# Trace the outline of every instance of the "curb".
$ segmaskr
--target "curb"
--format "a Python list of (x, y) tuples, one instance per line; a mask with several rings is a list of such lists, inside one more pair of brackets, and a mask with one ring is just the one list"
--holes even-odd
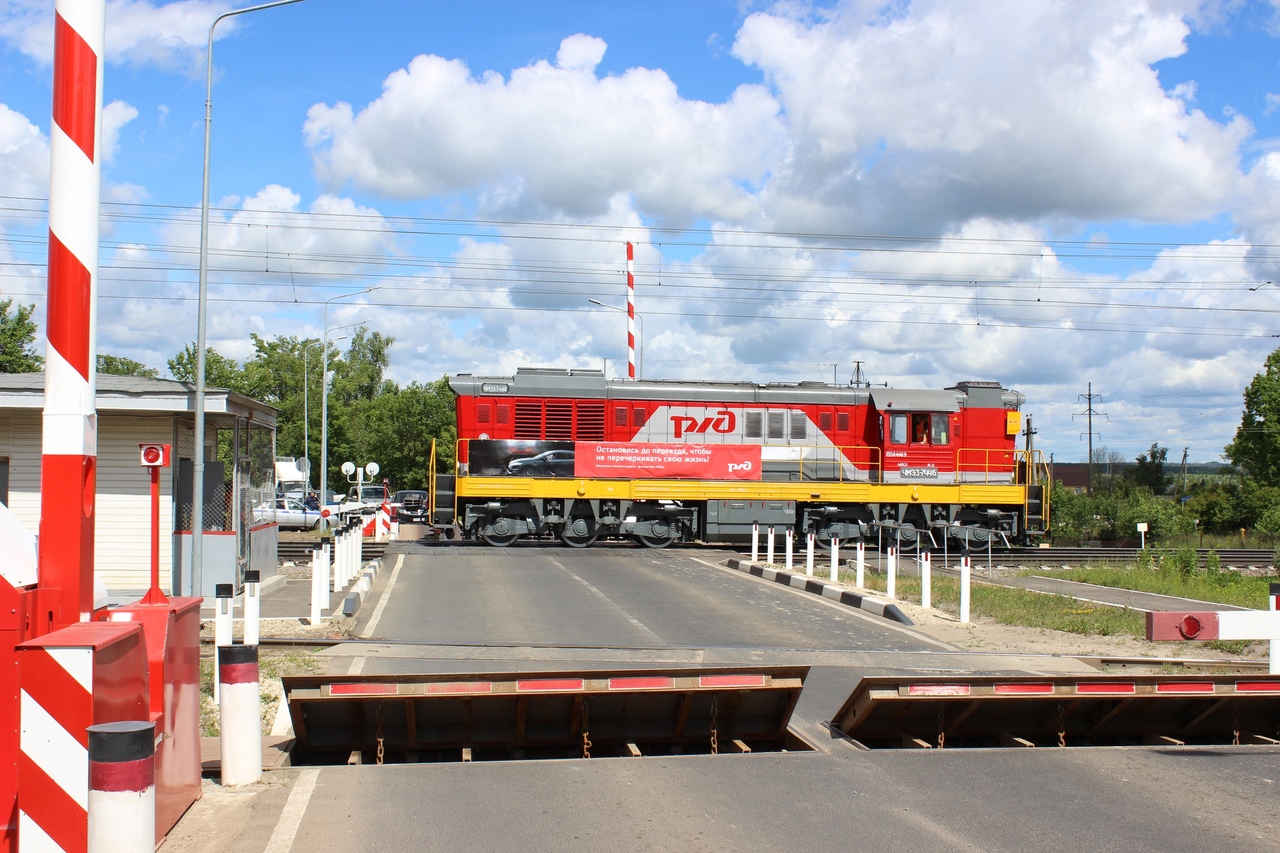
[(895, 603), (862, 595), (839, 586), (821, 581), (806, 575), (768, 568), (746, 560), (731, 558), (725, 562), (730, 568), (831, 600), (904, 625), (913, 626), (914, 622), (902, 612)]
[(381, 567), (381, 561), (376, 559), (367, 563), (348, 593), (344, 598), (341, 610), (343, 617), (353, 617), (358, 612), (364, 599), (371, 589)]

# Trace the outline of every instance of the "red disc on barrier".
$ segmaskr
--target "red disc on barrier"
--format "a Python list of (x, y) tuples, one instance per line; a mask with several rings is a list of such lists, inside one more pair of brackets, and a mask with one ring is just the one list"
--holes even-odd
[(1182, 636), (1187, 639), (1194, 639), (1200, 634), (1203, 629), (1203, 625), (1200, 619), (1193, 615), (1187, 614), (1178, 624), (1178, 629)]

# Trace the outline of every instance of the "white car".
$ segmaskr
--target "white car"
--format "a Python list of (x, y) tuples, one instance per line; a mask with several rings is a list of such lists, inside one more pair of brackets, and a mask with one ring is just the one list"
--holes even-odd
[(255, 515), (262, 520), (274, 520), (283, 529), (318, 530), (324, 525), (324, 518), (321, 511), (307, 508), (299, 501), (292, 498), (280, 497), (275, 499), (274, 506), (261, 506), (255, 509)]

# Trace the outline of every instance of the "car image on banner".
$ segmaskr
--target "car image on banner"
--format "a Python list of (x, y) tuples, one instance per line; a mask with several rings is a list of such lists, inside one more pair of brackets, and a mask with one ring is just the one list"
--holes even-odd
[(469, 443), (468, 472), (471, 476), (571, 477), (585, 478), (762, 480), (762, 451), (759, 445), (718, 445), (635, 442), (591, 442), (492, 440), (474, 440)]

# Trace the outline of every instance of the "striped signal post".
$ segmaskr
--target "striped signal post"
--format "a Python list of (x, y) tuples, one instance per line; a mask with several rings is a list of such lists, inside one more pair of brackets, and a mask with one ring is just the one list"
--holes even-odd
[(633, 380), (636, 378), (635, 345), (635, 295), (634, 272), (634, 246), (629, 240), (626, 244), (627, 278), (627, 327), (628, 349), (628, 377)]
[(96, 382), (96, 296), (98, 277), (102, 79), (106, 0), (55, 0), (54, 90), (50, 136), (51, 158), (49, 209), (47, 338), (41, 472), (42, 505), (39, 542), (40, 587), (59, 590), (53, 598), (54, 628), (90, 619), (93, 600), (93, 565), (97, 453)]
[(139, 853), (156, 849), (155, 723), (139, 721), (124, 721), (87, 726), (89, 771), (88, 814), (88, 850), (94, 853)]

